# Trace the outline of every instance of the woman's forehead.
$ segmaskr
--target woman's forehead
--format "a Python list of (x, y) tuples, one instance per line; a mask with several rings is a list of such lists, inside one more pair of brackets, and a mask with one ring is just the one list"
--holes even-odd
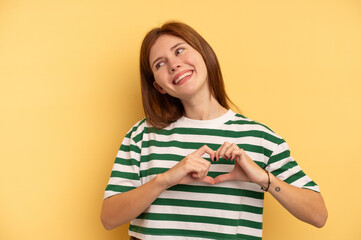
[(180, 43), (186, 43), (186, 41), (179, 37), (167, 34), (159, 36), (153, 45), (150, 49), (150, 51), (149, 58), (151, 63), (153, 58), (154, 59), (161, 56), (161, 55), (167, 53), (165, 52), (171, 51), (174, 46)]

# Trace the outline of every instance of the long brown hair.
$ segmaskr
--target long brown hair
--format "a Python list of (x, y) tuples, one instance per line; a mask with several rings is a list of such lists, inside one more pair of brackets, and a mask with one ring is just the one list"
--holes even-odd
[(202, 36), (189, 26), (183, 23), (177, 22), (167, 22), (159, 28), (155, 28), (148, 32), (142, 43), (140, 54), (140, 63), (141, 85), (142, 99), (143, 107), (147, 121), (154, 127), (160, 129), (167, 126), (181, 117), (184, 113), (184, 109), (180, 100), (171, 96), (168, 94), (162, 94), (157, 91), (153, 85), (154, 77), (149, 60), (150, 49), (159, 37), (166, 34), (175, 36), (180, 38), (187, 42), (192, 47), (200, 53), (206, 65), (210, 91), (220, 105), (227, 109), (230, 109), (228, 102), (233, 104), (227, 95), (225, 89), (222, 75), (219, 63), (215, 53), (209, 44), (204, 40)]

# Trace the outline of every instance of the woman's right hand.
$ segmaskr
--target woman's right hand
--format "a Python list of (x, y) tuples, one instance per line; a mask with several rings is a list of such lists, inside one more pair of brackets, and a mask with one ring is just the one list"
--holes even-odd
[(175, 185), (180, 184), (187, 184), (193, 182), (202, 182), (210, 184), (214, 184), (214, 178), (207, 176), (211, 163), (203, 158), (201, 156), (205, 153), (209, 154), (210, 158), (213, 160), (215, 156), (215, 152), (206, 145), (205, 145), (200, 148), (187, 156), (177, 164), (173, 167), (167, 171), (161, 174), (160, 175), (164, 181), (167, 187), (168, 188)]
[(211, 184), (214, 184), (214, 179), (207, 176), (211, 163), (201, 157), (205, 153), (209, 154), (212, 160), (216, 157), (215, 152), (206, 145), (190, 154), (173, 167), (167, 171), (154, 177), (152, 180), (132, 190), (118, 194), (104, 200), (101, 215), (102, 222), (105, 228), (109, 230), (128, 222), (136, 217), (147, 209), (159, 196), (163, 192), (168, 188), (177, 184), (185, 184), (193, 182), (203, 182)]

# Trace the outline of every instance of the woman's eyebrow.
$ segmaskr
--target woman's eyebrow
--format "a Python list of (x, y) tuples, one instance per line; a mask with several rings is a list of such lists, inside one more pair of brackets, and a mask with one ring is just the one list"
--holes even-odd
[(176, 48), (180, 45), (185, 43), (186, 42), (181, 42), (174, 45), (174, 46), (170, 48), (170, 50), (174, 50)]
[[(181, 42), (176, 44), (170, 48), (171, 51), (178, 47), (180, 45), (185, 44), (185, 42)], [(159, 57), (157, 58), (153, 61), (152, 66), (153, 67), (155, 63), (159, 60), (163, 58), (164, 57)]]

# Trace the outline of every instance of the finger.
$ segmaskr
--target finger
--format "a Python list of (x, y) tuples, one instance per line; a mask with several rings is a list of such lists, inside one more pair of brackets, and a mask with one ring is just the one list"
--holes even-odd
[(251, 171), (251, 169), (264, 172), (263, 171), (260, 166), (253, 161), (246, 153), (243, 149), (240, 149), (239, 152), (240, 152), (239, 155), (240, 156), (237, 160), (238, 164), (243, 168), (245, 172), (247, 172)]
[(196, 165), (192, 165), (194, 166), (190, 166), (189, 169), (189, 173), (192, 178), (199, 178), (202, 174), (202, 170), (203, 172), (202, 166)]
[(192, 153), (192, 154), (189, 155), (181, 161), (186, 166), (191, 166), (193, 164), (197, 164), (207, 168), (212, 164), (207, 160)]
[(192, 172), (191, 175), (192, 178), (199, 178), (199, 173), (197, 172)]
[(208, 171), (209, 167), (210, 169), (211, 163), (209, 161), (204, 159), (204, 158), (196, 156), (192, 156), (193, 160), (192, 162), (195, 164), (196, 164), (200, 167)]
[(209, 169), (211, 165), (210, 161), (204, 159), (200, 157), (191, 154), (181, 161), (180, 169), (184, 169), (183, 170), (188, 176), (192, 178), (199, 179), (207, 175)]
[(216, 154), (217, 161), (222, 157), (221, 154), (221, 152), (224, 152), (225, 144), (226, 146), (227, 142), (225, 142), (217, 149)]
[(217, 150), (218, 160), (221, 156), (222, 157), (226, 159), (228, 159), (226, 155), (225, 157), (225, 153), (231, 144), (228, 142), (224, 142), (221, 147)]
[(227, 174), (223, 174), (218, 176), (214, 179), (215, 184), (220, 183), (226, 181), (234, 180), (233, 179), (233, 174), (229, 173), (225, 173)]
[(194, 178), (202, 178), (204, 175), (205, 170), (205, 166), (201, 164), (195, 163), (191, 166), (191, 170), (190, 173), (193, 179)]
[(191, 173), (191, 177), (195, 179), (201, 179), (207, 176), (204, 171), (200, 170), (201, 171), (193, 172)]
[(198, 179), (202, 178), (208, 174), (208, 171), (211, 164), (210, 162), (201, 158), (199, 159), (202, 161), (195, 161), (189, 164), (187, 168), (188, 168), (188, 172), (191, 174), (192, 178), (198, 178)]
[[(238, 164), (241, 166), (243, 166), (245, 161), (249, 162), (248, 159), (252, 161), (253, 162), (244, 151), (243, 149), (240, 149), (235, 152), (239, 157), (237, 160)], [(242, 163), (243, 161), (243, 165)]]
[(204, 169), (203, 170), (201, 173), (200, 177), (198, 178), (203, 178), (207, 176), (209, 171), (209, 168), (211, 164), (208, 162), (209, 164), (209, 166), (208, 166)]
[(191, 176), (194, 180), (195, 179), (199, 180), (205, 178), (203, 177), (207, 177), (208, 176), (204, 173), (206, 172), (199, 172), (197, 173), (195, 172), (191, 174)]
[(224, 153), (226, 157), (230, 160), (233, 160), (235, 156), (234, 152), (238, 150), (240, 148), (234, 143), (232, 143), (225, 152), (226, 153)]
[(232, 157), (231, 155), (232, 160), (236, 158), (236, 156), (240, 156), (241, 159), (243, 155), (242, 154), (244, 153), (243, 149), (239, 149), (238, 146), (237, 147), (238, 149), (237, 149), (232, 152)]
[(215, 153), (215, 160), (218, 161), (220, 157), (219, 153), (219, 149), (217, 149), (217, 151)]
[(222, 149), (223, 147), (224, 149), (223, 143), (217, 150), (215, 154), (216, 154), (216, 161), (218, 161), (221, 157), (220, 153)]
[(192, 154), (194, 154), (199, 157), (200, 157), (205, 153), (209, 154), (210, 157), (212, 161), (214, 161), (215, 153), (213, 150), (206, 145), (203, 145), (202, 147), (197, 150)]
[(208, 168), (204, 168), (204, 166), (198, 166), (198, 167), (197, 171), (193, 172), (192, 172), (191, 176), (194, 178), (196, 178), (200, 179), (208, 175)]
[(207, 176), (204, 177), (199, 181), (202, 182), (210, 184), (215, 184), (215, 179), (211, 177)]

